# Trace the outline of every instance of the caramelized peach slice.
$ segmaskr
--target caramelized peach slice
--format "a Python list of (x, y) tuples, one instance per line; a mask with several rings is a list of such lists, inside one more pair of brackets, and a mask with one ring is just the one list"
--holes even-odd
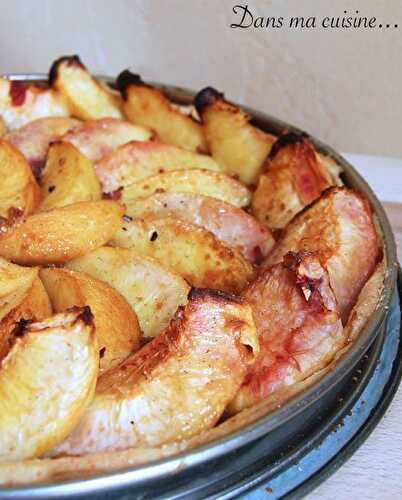
[(344, 325), (361, 289), (372, 273), (379, 257), (379, 244), (370, 206), (364, 196), (348, 188), (336, 187), (329, 190), (318, 200), (312, 205), (296, 216), (287, 227), (277, 244), (266, 260), (265, 265), (269, 266), (280, 262), (285, 254), (289, 251), (301, 251), (305, 250), (317, 253), (322, 264), (328, 271), (331, 285), (338, 303)]
[(184, 149), (173, 146), (152, 141), (132, 141), (117, 148), (115, 151), (98, 161), (95, 165), (96, 172), (103, 185), (104, 192), (111, 192), (154, 175), (160, 174), (167, 171), (184, 169), (199, 168), (220, 172), (220, 168), (217, 164), (210, 156), (198, 154)]
[(185, 221), (167, 217), (167, 218), (141, 220), (137, 219), (130, 222), (126, 222), (110, 241), (110, 245), (131, 249), (141, 256), (154, 258), (167, 268), (183, 277), (191, 285), (199, 287), (212, 287), (229, 292), (237, 293), (243, 290), (254, 274), (251, 264), (244, 258), (240, 252), (227, 246), (216, 238), (211, 232)]
[(269, 159), (266, 163), (264, 173), (260, 176), (257, 189), (253, 195), (252, 204), (252, 211), (258, 219), (272, 229), (283, 229), (295, 215), (320, 196), (321, 192), (333, 184), (331, 177), (322, 164), (312, 144), (301, 134), (290, 133), (279, 138), (273, 146)]
[(74, 306), (89, 306), (94, 317), (94, 322), (100, 357), (100, 373), (118, 365), (133, 352), (139, 348), (141, 334), (136, 314), (124, 297), (108, 284), (92, 277), (85, 273), (76, 272), (68, 269), (50, 268), (40, 270), (40, 277), (50, 298), (54, 312), (62, 312)]
[(7, 220), (0, 226), (0, 255), (17, 263), (28, 265), (63, 263), (87, 253), (103, 245), (112, 238), (115, 232), (119, 229), (124, 211), (124, 207), (116, 202), (104, 200), (96, 202), (84, 202), (76, 203), (19, 219), (15, 222)]
[(158, 335), (165, 329), (179, 306), (186, 304), (189, 291), (189, 287), (185, 280), (178, 275), (161, 266), (158, 262), (152, 259), (139, 256), (135, 251), (121, 248), (103, 247), (67, 263), (67, 267), (74, 270), (87, 273), (93, 277), (106, 282), (125, 297), (137, 315), (140, 326), (145, 338), (149, 339)]
[(235, 413), (258, 402), (287, 385), (292, 385), (305, 378), (327, 365), (345, 342), (345, 338), (335, 298), (329, 284), (328, 274), (314, 255), (302, 252), (297, 254), (290, 253), (286, 255), (283, 262), (267, 269), (247, 288), (243, 295), (246, 302), (251, 306), (260, 342), (260, 352), (254, 365), (249, 368), (247, 376), (241, 388), (229, 407), (230, 413)]
[(258, 342), (250, 308), (240, 300), (217, 291), (195, 288), (190, 294), (187, 306), (179, 310), (167, 329), (119, 366), (99, 377), (94, 401), (70, 436), (52, 451), (52, 456), (61, 454), (76, 455), (143, 446), (156, 446), (192, 436), (214, 426), (242, 383), (248, 366), (258, 350)]
[(40, 188), (32, 173), (31, 169), (27, 161), (22, 154), (17, 148), (5, 140), (0, 139), (0, 176), (1, 180), (0, 187), (0, 217), (5, 218), (23, 215), (27, 215), (35, 211), (41, 200), (41, 193)]
[(30, 324), (23, 322), (17, 325), (19, 332), (18, 337), (10, 352), (1, 362), (0, 371), (0, 461), (15, 460), (41, 456), (66, 438), (79, 421), (93, 397), (98, 371), (99, 357), (91, 315), (89, 308), (77, 308), (69, 312), (54, 316), (42, 322)]
[(263, 164), (276, 138), (251, 125), (249, 116), (237, 106), (226, 101), (223, 94), (208, 86), (199, 92), (195, 98), (195, 104), (202, 121), (208, 146), (213, 157), (227, 174), (235, 176), (247, 185), (254, 184), (257, 180)]
[(28, 320), (41, 320), (51, 315), (52, 311), (50, 302), (46, 292), (38, 276), (38, 268), (29, 268), (16, 265), (0, 258), (0, 362), (9, 351), (16, 339), (15, 332), (15, 326), (21, 319)]
[(32, 171), (37, 179), (40, 175), (41, 171), (45, 164), (47, 154), (49, 149), (50, 143), (55, 141), (69, 130), (81, 123), (76, 119), (64, 117), (46, 117), (34, 120), (19, 128), (5, 135), (4, 139), (11, 143), (24, 155), (31, 167)]
[(66, 206), (74, 203), (88, 201), (99, 201), (102, 197), (102, 192), (100, 183), (97, 177), (93, 166), (89, 159), (84, 156), (75, 146), (68, 142), (57, 141), (51, 145), (44, 169), (40, 180), (42, 195), (42, 202), (40, 208), (42, 211)]
[(152, 176), (141, 181), (132, 184), (123, 189), (122, 196), (122, 200), (125, 204), (133, 201), (137, 199), (149, 196), (155, 193), (166, 192), (180, 192), (193, 193), (213, 197), (239, 207), (243, 207), (249, 205), (251, 198), (251, 192), (244, 185), (232, 178), (226, 175), (208, 170), (198, 169), (190, 169), (171, 171)]
[(163, 91), (144, 83), (139, 76), (126, 70), (121, 73), (117, 79), (117, 85), (123, 96), (124, 101), (123, 108), (126, 115), (133, 123), (148, 127), (155, 131), (157, 135), (162, 142), (196, 152), (206, 152), (207, 148), (202, 125), (191, 116), (182, 112), (179, 107), (173, 105)]
[(90, 160), (94, 162), (109, 154), (119, 146), (133, 140), (142, 141), (148, 140), (152, 137), (152, 133), (149, 129), (131, 124), (129, 122), (113, 118), (105, 118), (96, 120), (87, 121), (76, 127), (61, 137), (61, 141), (70, 142), (86, 156)]
[(87, 120), (107, 117), (122, 118), (122, 114), (119, 103), (111, 89), (110, 89), (90, 74), (77, 55), (72, 56), (65, 56), (58, 59), (52, 64), (49, 73), (49, 82), (50, 86), (60, 91), (66, 98), (69, 103), (72, 114), (80, 119)]
[(151, 196), (126, 203), (126, 213), (131, 216), (137, 218), (174, 217), (202, 227), (214, 234), (217, 238), (234, 248), (238, 248), (251, 263), (258, 264), (267, 255), (274, 245), (274, 240), (270, 231), (245, 211), (226, 202), (211, 197), (196, 194), (176, 192), (168, 192), (164, 193), (156, 193)]

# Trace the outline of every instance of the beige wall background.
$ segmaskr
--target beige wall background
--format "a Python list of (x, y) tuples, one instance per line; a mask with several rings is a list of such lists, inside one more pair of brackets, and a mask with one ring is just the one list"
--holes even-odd
[[(237, 0), (0, 0), (0, 72), (46, 72), (53, 59), (61, 55), (78, 53), (90, 70), (104, 74), (114, 75), (128, 66), (146, 78), (198, 89), (208, 84), (225, 91), (227, 98), (258, 108), (296, 124), (343, 151), (402, 157), (402, 2), (398, 0), (249, 0), (245, 2)], [(232, 10), (236, 4), (248, 4), (255, 15), (274, 16), (336, 16), (359, 10), (362, 15), (375, 16), (384, 24), (399, 24), (399, 28), (364, 30), (314, 30), (231, 29), (229, 25), (237, 19)]]

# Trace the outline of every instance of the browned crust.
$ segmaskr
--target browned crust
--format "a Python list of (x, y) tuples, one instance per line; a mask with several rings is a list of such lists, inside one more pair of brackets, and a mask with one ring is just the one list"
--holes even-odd
[(9, 343), (12, 343), (12, 339), (18, 338), (22, 338), (26, 333), (28, 325), (34, 321), (32, 320), (22, 318), (16, 322), (12, 332), (11, 334), (11, 342)]
[(81, 321), (88, 326), (93, 326), (94, 324), (94, 317), (89, 306), (85, 306), (81, 308), (77, 307), (73, 307), (72, 310), (75, 311), (81, 311), (77, 317), (77, 321)]
[(80, 59), (78, 55), (72, 55), (68, 56), (63, 56), (55, 60), (50, 68), (49, 72), (48, 83), (51, 88), (57, 80), (59, 67), (62, 64), (66, 64), (69, 66), (77, 66), (86, 70), (85, 66)]

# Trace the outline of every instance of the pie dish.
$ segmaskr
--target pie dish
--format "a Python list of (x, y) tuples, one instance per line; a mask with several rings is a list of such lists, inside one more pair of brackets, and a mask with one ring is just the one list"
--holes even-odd
[[(0, 240), (0, 254), (17, 274), (29, 268), (25, 295), (14, 300), (18, 308), (6, 333), (18, 337), (17, 347), (36, 332), (71, 324), (93, 351), (92, 337), (102, 343), (97, 355), (81, 360), (85, 381), (77, 384), (82, 391), (74, 397), (66, 418), (55, 418), (62, 430), (47, 438), (44, 421), (39, 420), (37, 433), (46, 443), (35, 449), (7, 450), (0, 466), (0, 481), (6, 486), (52, 481), (137, 466), (157, 460), (172, 471), (185, 451), (200, 462), (202, 449), (228, 451), (242, 434), (250, 440), (270, 431), (300, 400), (328, 389), (365, 353), (385, 316), (395, 282), (396, 264), (392, 235), (382, 209), (366, 185), (341, 158), (320, 143), (277, 121), (252, 112), (253, 121), (209, 87), (196, 95), (197, 121), (185, 93), (170, 89), (177, 103), (172, 105), (160, 91), (124, 71), (116, 81), (121, 95), (97, 83), (108, 99), (85, 102), (68, 93), (74, 88), (60, 67), (88, 76), (75, 58), (61, 58), (50, 70), (51, 90), (10, 90), (19, 112), (1, 112), (8, 130), (2, 142), (21, 151), (32, 170), (21, 198), (6, 207)], [(130, 405), (133, 388), (142, 384), (142, 402), (149, 392), (157, 402), (149, 426), (136, 424), (141, 415), (134, 403), (117, 433), (104, 428), (116, 402)], [(43, 115), (39, 140), (29, 142), (26, 130), (37, 126), (35, 106), (24, 108), (24, 104), (46, 99), (61, 131), (44, 132)], [(163, 363), (182, 336), (204, 354), (194, 358), (181, 351), (180, 362), (167, 370)], [(208, 398), (192, 392), (195, 379), (180, 378), (190, 370), (208, 379)], [(23, 323), (34, 317), (36, 321), (73, 306), (81, 307), (32, 325)], [(137, 298), (159, 292), (159, 301), (151, 307)], [(153, 356), (163, 366), (152, 389)], [(166, 420), (155, 430), (158, 413), (170, 402)], [(32, 305), (30, 318), (24, 304), (42, 295), (42, 306)], [(73, 177), (59, 172), (60, 161), (72, 166)], [(110, 344), (111, 330), (115, 340), (123, 331), (131, 334)], [(90, 372), (100, 353), (98, 374)], [(117, 307), (98, 319), (111, 302)], [(189, 412), (203, 416), (187, 422)], [(17, 424), (9, 423), (11, 441)], [(174, 387), (166, 383), (166, 374), (176, 382)], [(132, 123), (122, 120), (121, 108)], [(339, 185), (344, 182), (360, 193)], [(100, 201), (99, 179), (104, 193)], [(123, 284), (134, 275), (129, 287)], [(129, 370), (131, 378), (121, 375)]]

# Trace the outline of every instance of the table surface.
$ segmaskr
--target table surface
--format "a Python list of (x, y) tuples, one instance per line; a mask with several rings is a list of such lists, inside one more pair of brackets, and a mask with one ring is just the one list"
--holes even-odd
[[(308, 495), (308, 500), (346, 500), (363, 498), (367, 500), (376, 499), (402, 499), (402, 385), (385, 415), (368, 439), (348, 461), (332, 476), (314, 491)], [(402, 262), (402, 160), (390, 159), (347, 154), (345, 155), (369, 183), (381, 200), (393, 227), (398, 249), (399, 262)]]

